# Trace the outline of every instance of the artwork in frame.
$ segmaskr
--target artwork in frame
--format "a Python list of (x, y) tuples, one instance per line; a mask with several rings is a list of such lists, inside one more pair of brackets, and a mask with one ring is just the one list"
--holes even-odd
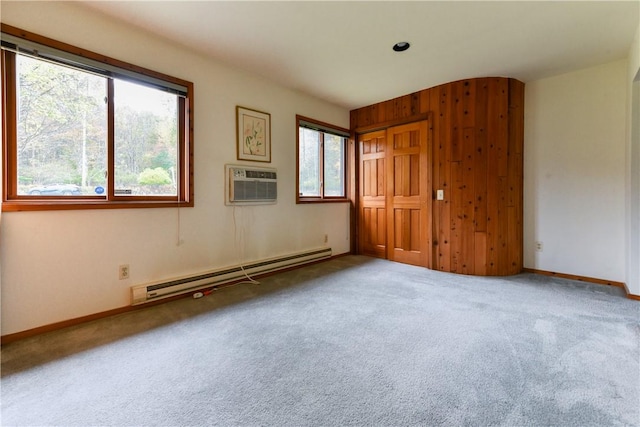
[(271, 143), (270, 114), (250, 109), (244, 107), (236, 106), (237, 142), (237, 158), (240, 160), (246, 160), (264, 162), (271, 162)]

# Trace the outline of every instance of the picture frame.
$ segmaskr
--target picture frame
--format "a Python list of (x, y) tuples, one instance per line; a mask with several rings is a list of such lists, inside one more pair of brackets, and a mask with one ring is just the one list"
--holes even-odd
[(269, 163), (271, 162), (271, 129), (270, 122), (271, 118), (269, 113), (259, 111), (240, 106), (236, 106), (237, 155), (237, 160), (245, 160)]

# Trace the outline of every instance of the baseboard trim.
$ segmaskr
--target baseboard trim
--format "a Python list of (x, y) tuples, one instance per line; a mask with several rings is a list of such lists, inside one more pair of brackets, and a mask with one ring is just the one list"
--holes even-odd
[(626, 283), (614, 281), (583, 276), (570, 274), (547, 271), (529, 268), (523, 268), (523, 271), (531, 273), (561, 278), (591, 283), (609, 286), (620, 287), (625, 291), (627, 298), (636, 300), (640, 300), (640, 295), (631, 294), (627, 288)]
[(88, 315), (70, 319), (38, 327), (15, 333), (4, 335), (0, 337), (0, 346), (24, 339), (51, 332), (101, 319), (154, 306), (163, 303), (173, 301), (178, 299), (192, 296), (192, 294), (183, 294), (157, 301), (153, 301), (141, 306), (132, 306), (130, 305)]
[[(194, 292), (190, 292), (159, 300), (150, 302), (140, 305), (122, 307), (67, 320), (62, 321), (11, 334), (4, 335), (0, 337), (0, 345), (9, 344), (24, 339), (47, 333), (93, 321), (117, 315), (147, 308), (184, 298), (191, 298)], [(297, 266), (295, 266), (254, 276), (255, 279), (258, 279), (307, 266), (346, 256), (352, 254), (348, 252), (343, 254), (334, 255), (329, 258)], [(245, 281), (245, 279), (240, 279), (233, 282), (217, 285), (210, 288), (221, 288), (234, 285)], [(199, 289), (200, 293), (208, 289)]]
[(627, 297), (627, 298), (635, 300), (640, 301), (640, 295), (637, 295), (630, 293), (626, 283), (624, 285), (624, 289), (626, 293)]

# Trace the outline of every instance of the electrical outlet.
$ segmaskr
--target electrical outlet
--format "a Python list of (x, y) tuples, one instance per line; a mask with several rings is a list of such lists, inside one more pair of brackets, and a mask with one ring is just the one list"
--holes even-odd
[(536, 252), (542, 252), (543, 250), (543, 243), (540, 241), (536, 241), (535, 244), (535, 248)]
[(129, 279), (130, 271), (129, 265), (127, 264), (125, 265), (120, 265), (119, 268), (119, 280)]

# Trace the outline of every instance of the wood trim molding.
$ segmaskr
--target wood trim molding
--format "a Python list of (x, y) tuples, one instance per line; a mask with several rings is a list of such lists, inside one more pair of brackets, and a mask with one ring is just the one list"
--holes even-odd
[(640, 295), (631, 294), (628, 289), (624, 282), (620, 282), (577, 275), (562, 273), (548, 271), (529, 268), (523, 268), (523, 272), (525, 272), (573, 280), (609, 286), (620, 287), (625, 291), (627, 298), (640, 301)]
[(624, 285), (624, 289), (626, 293), (627, 298), (634, 300), (640, 301), (640, 295), (631, 294), (628, 289), (628, 288), (625, 283)]
[[(0, 345), (4, 345), (24, 339), (70, 327), (113, 316), (129, 312), (143, 309), (184, 298), (191, 298), (196, 291), (193, 291), (155, 301), (152, 301), (141, 305), (127, 306), (62, 321), (11, 334), (4, 335), (0, 337)], [(334, 255), (327, 259), (320, 260), (305, 264), (291, 267), (254, 276), (255, 279), (258, 279), (284, 272), (293, 270), (307, 266), (320, 263), (350, 255), (353, 253), (348, 252), (343, 254)], [(199, 289), (198, 292), (203, 292), (207, 290), (219, 289), (245, 282), (244, 278), (233, 282), (221, 284), (204, 289)]]
[(429, 113), (427, 112), (392, 120), (376, 123), (372, 125), (364, 126), (356, 128), (355, 131), (356, 134), (361, 134), (379, 130), (383, 130), (387, 128), (405, 124), (427, 120), (429, 119)]
[(13, 342), (54, 331), (92, 321), (132, 311), (143, 307), (137, 306), (126, 306), (102, 312), (67, 320), (46, 325), (15, 333), (4, 335), (0, 338), (1, 345), (5, 345)]
[(603, 279), (600, 279), (577, 275), (562, 273), (548, 271), (528, 268), (523, 268), (523, 271), (526, 272), (549, 276), (586, 282), (604, 285), (619, 287), (624, 288), (625, 284), (621, 282), (611, 281)]

